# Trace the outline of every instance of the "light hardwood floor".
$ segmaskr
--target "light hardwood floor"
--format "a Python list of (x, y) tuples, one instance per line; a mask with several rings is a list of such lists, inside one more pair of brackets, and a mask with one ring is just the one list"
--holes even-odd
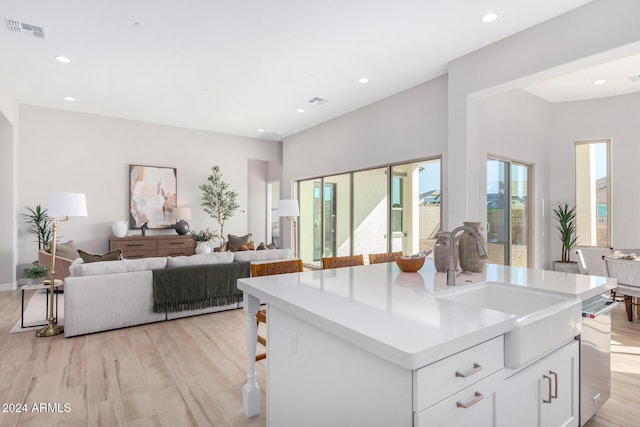
[[(20, 291), (0, 292), (0, 403), (28, 403), (30, 411), (25, 413), (0, 413), (0, 426), (217, 426), (265, 426), (264, 414), (248, 420), (242, 413), (242, 387), (245, 381), (244, 315), (241, 309), (66, 339), (62, 336), (36, 339), (34, 332), (8, 334), (20, 315)], [(623, 308), (618, 308), (613, 313), (612, 396), (599, 413), (588, 423), (587, 427), (640, 426), (640, 321), (628, 322)], [(43, 413), (31, 412), (33, 403), (58, 403), (62, 412), (66, 403), (70, 405), (70, 412)], [(262, 391), (263, 413), (265, 398), (265, 361), (257, 362), (257, 378)]]

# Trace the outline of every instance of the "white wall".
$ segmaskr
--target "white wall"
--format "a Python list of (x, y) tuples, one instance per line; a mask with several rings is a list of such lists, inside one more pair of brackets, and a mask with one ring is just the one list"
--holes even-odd
[(17, 259), (17, 220), (14, 214), (17, 204), (17, 150), (18, 128), (17, 124), (19, 115), (18, 105), (13, 99), (0, 92), (0, 192), (3, 202), (4, 208), (0, 214), (0, 233), (3, 237), (0, 241), (0, 291), (16, 288), (16, 272), (14, 267)]
[(249, 159), (248, 168), (248, 180), (249, 196), (247, 206), (247, 213), (248, 223), (253, 225), (247, 229), (252, 235), (256, 247), (262, 242), (266, 242), (266, 226), (267, 222), (266, 211), (266, 195), (268, 176), (268, 162), (259, 160)]
[[(48, 205), (51, 191), (70, 191), (86, 193), (89, 217), (75, 218), (60, 225), (59, 232), (63, 241), (71, 239), (76, 242), (76, 246), (90, 252), (101, 253), (107, 251), (111, 222), (128, 219), (129, 177), (129, 164), (177, 167), (178, 205), (192, 207), (191, 227), (219, 229), (217, 223), (200, 208), (201, 192), (197, 186), (205, 183), (213, 165), (219, 165), (225, 181), (239, 193), (240, 211), (225, 224), (224, 234), (246, 234), (253, 226), (240, 210), (248, 208), (249, 193), (248, 172), (249, 158), (278, 163), (281, 156), (281, 143), (159, 125), (94, 115), (21, 105), (20, 118), (19, 199), (17, 217), (24, 206)], [(24, 224), (19, 224), (19, 266), (34, 260), (37, 248), (26, 233)], [(173, 230), (152, 230), (148, 233), (174, 233)], [(264, 218), (260, 221), (263, 228)]]
[[(549, 103), (524, 91), (518, 90), (475, 102), (479, 123), (479, 154), (481, 158), (479, 168), (484, 179), (479, 182), (478, 191), (482, 198), (486, 201), (486, 159), (488, 155), (498, 156), (505, 159), (532, 164), (533, 197), (528, 197), (531, 201), (533, 234), (533, 254), (532, 265), (541, 265), (548, 250), (549, 239), (545, 239), (545, 217), (548, 213), (543, 201), (549, 199), (550, 182), (549, 178), (550, 172), (549, 124), (551, 107)], [(486, 222), (486, 208), (481, 220)]]
[[(550, 196), (552, 201), (565, 201), (575, 204), (575, 149), (574, 145), (576, 141), (604, 138), (611, 138), (611, 195), (612, 202), (610, 222), (612, 226), (612, 247), (617, 248), (635, 248), (640, 246), (640, 228), (638, 224), (638, 212), (640, 212), (640, 198), (638, 164), (640, 157), (640, 122), (637, 117), (640, 110), (640, 93), (590, 100), (552, 104), (551, 125), (551, 141), (553, 148), (550, 164), (552, 186)], [(559, 257), (560, 252), (558, 244), (552, 245), (552, 256)], [(599, 268), (599, 263), (591, 263), (590, 267)]]
[(283, 197), (288, 196), (291, 182), (296, 180), (369, 168), (380, 165), (440, 155), (445, 150), (447, 138), (446, 128), (447, 76), (442, 76), (435, 79), (297, 134), (283, 139), (283, 188), (286, 192)]

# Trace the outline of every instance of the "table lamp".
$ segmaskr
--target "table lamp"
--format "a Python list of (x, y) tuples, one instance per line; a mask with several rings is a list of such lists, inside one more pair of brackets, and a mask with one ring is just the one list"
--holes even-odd
[(294, 248), (293, 253), (294, 258), (297, 258), (297, 238), (296, 219), (299, 215), (299, 208), (298, 201), (294, 199), (286, 199), (278, 201), (278, 213), (279, 217), (284, 217), (288, 218), (292, 221), (293, 225), (293, 244)]
[(57, 320), (54, 316), (54, 294), (56, 282), (55, 275), (55, 266), (57, 231), (58, 222), (63, 221), (67, 221), (73, 216), (87, 216), (86, 198), (85, 194), (77, 193), (55, 192), (51, 194), (51, 196), (47, 214), (52, 218), (51, 256), (50, 277), (49, 281), (50, 286), (49, 299), (49, 316), (47, 326), (35, 332), (37, 337), (47, 337), (57, 335), (63, 332), (63, 326), (54, 324)]

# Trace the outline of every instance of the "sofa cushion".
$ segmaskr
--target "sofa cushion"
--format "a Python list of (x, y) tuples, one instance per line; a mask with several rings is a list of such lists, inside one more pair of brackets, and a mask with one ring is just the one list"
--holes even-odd
[(236, 262), (256, 262), (278, 260), (286, 260), (291, 259), (291, 253), (290, 249), (286, 248), (285, 249), (263, 250), (248, 251), (236, 252), (234, 260)]
[(234, 261), (234, 253), (230, 252), (214, 252), (207, 254), (198, 254), (190, 256), (167, 257), (166, 267), (169, 268), (185, 266), (209, 264), (226, 263), (230, 263)]
[(149, 270), (157, 269), (166, 268), (167, 262), (167, 257), (148, 257), (150, 258), (128, 259), (123, 259), (122, 261), (126, 266), (128, 272), (142, 271)]
[(56, 243), (56, 256), (72, 260), (74, 260), (80, 257), (79, 253), (72, 239), (65, 243)]
[(78, 250), (79, 256), (83, 259), (84, 263), (88, 263), (106, 261), (110, 261), (121, 260), (123, 259), (122, 254), (122, 249), (117, 249), (102, 255), (95, 254), (91, 254), (81, 250)]
[(123, 273), (127, 273), (127, 264), (120, 260), (113, 260), (111, 261), (98, 261), (94, 262), (77, 264), (75, 267), (73, 266), (69, 269), (74, 268), (75, 274), (73, 275), (79, 277), (86, 276), (90, 276)]
[(252, 234), (250, 233), (244, 236), (236, 236), (228, 233), (228, 239), (227, 246), (229, 251), (234, 252), (238, 249), (239, 246), (243, 245), (247, 245), (251, 242)]

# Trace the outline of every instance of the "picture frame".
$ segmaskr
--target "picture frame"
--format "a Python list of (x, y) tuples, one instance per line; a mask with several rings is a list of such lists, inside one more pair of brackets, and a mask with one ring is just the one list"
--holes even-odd
[(148, 229), (163, 229), (174, 228), (175, 224), (171, 217), (172, 209), (177, 206), (177, 169), (172, 167), (164, 167), (141, 165), (130, 165), (129, 171), (130, 185), (130, 192), (129, 229), (140, 229), (146, 222)]

